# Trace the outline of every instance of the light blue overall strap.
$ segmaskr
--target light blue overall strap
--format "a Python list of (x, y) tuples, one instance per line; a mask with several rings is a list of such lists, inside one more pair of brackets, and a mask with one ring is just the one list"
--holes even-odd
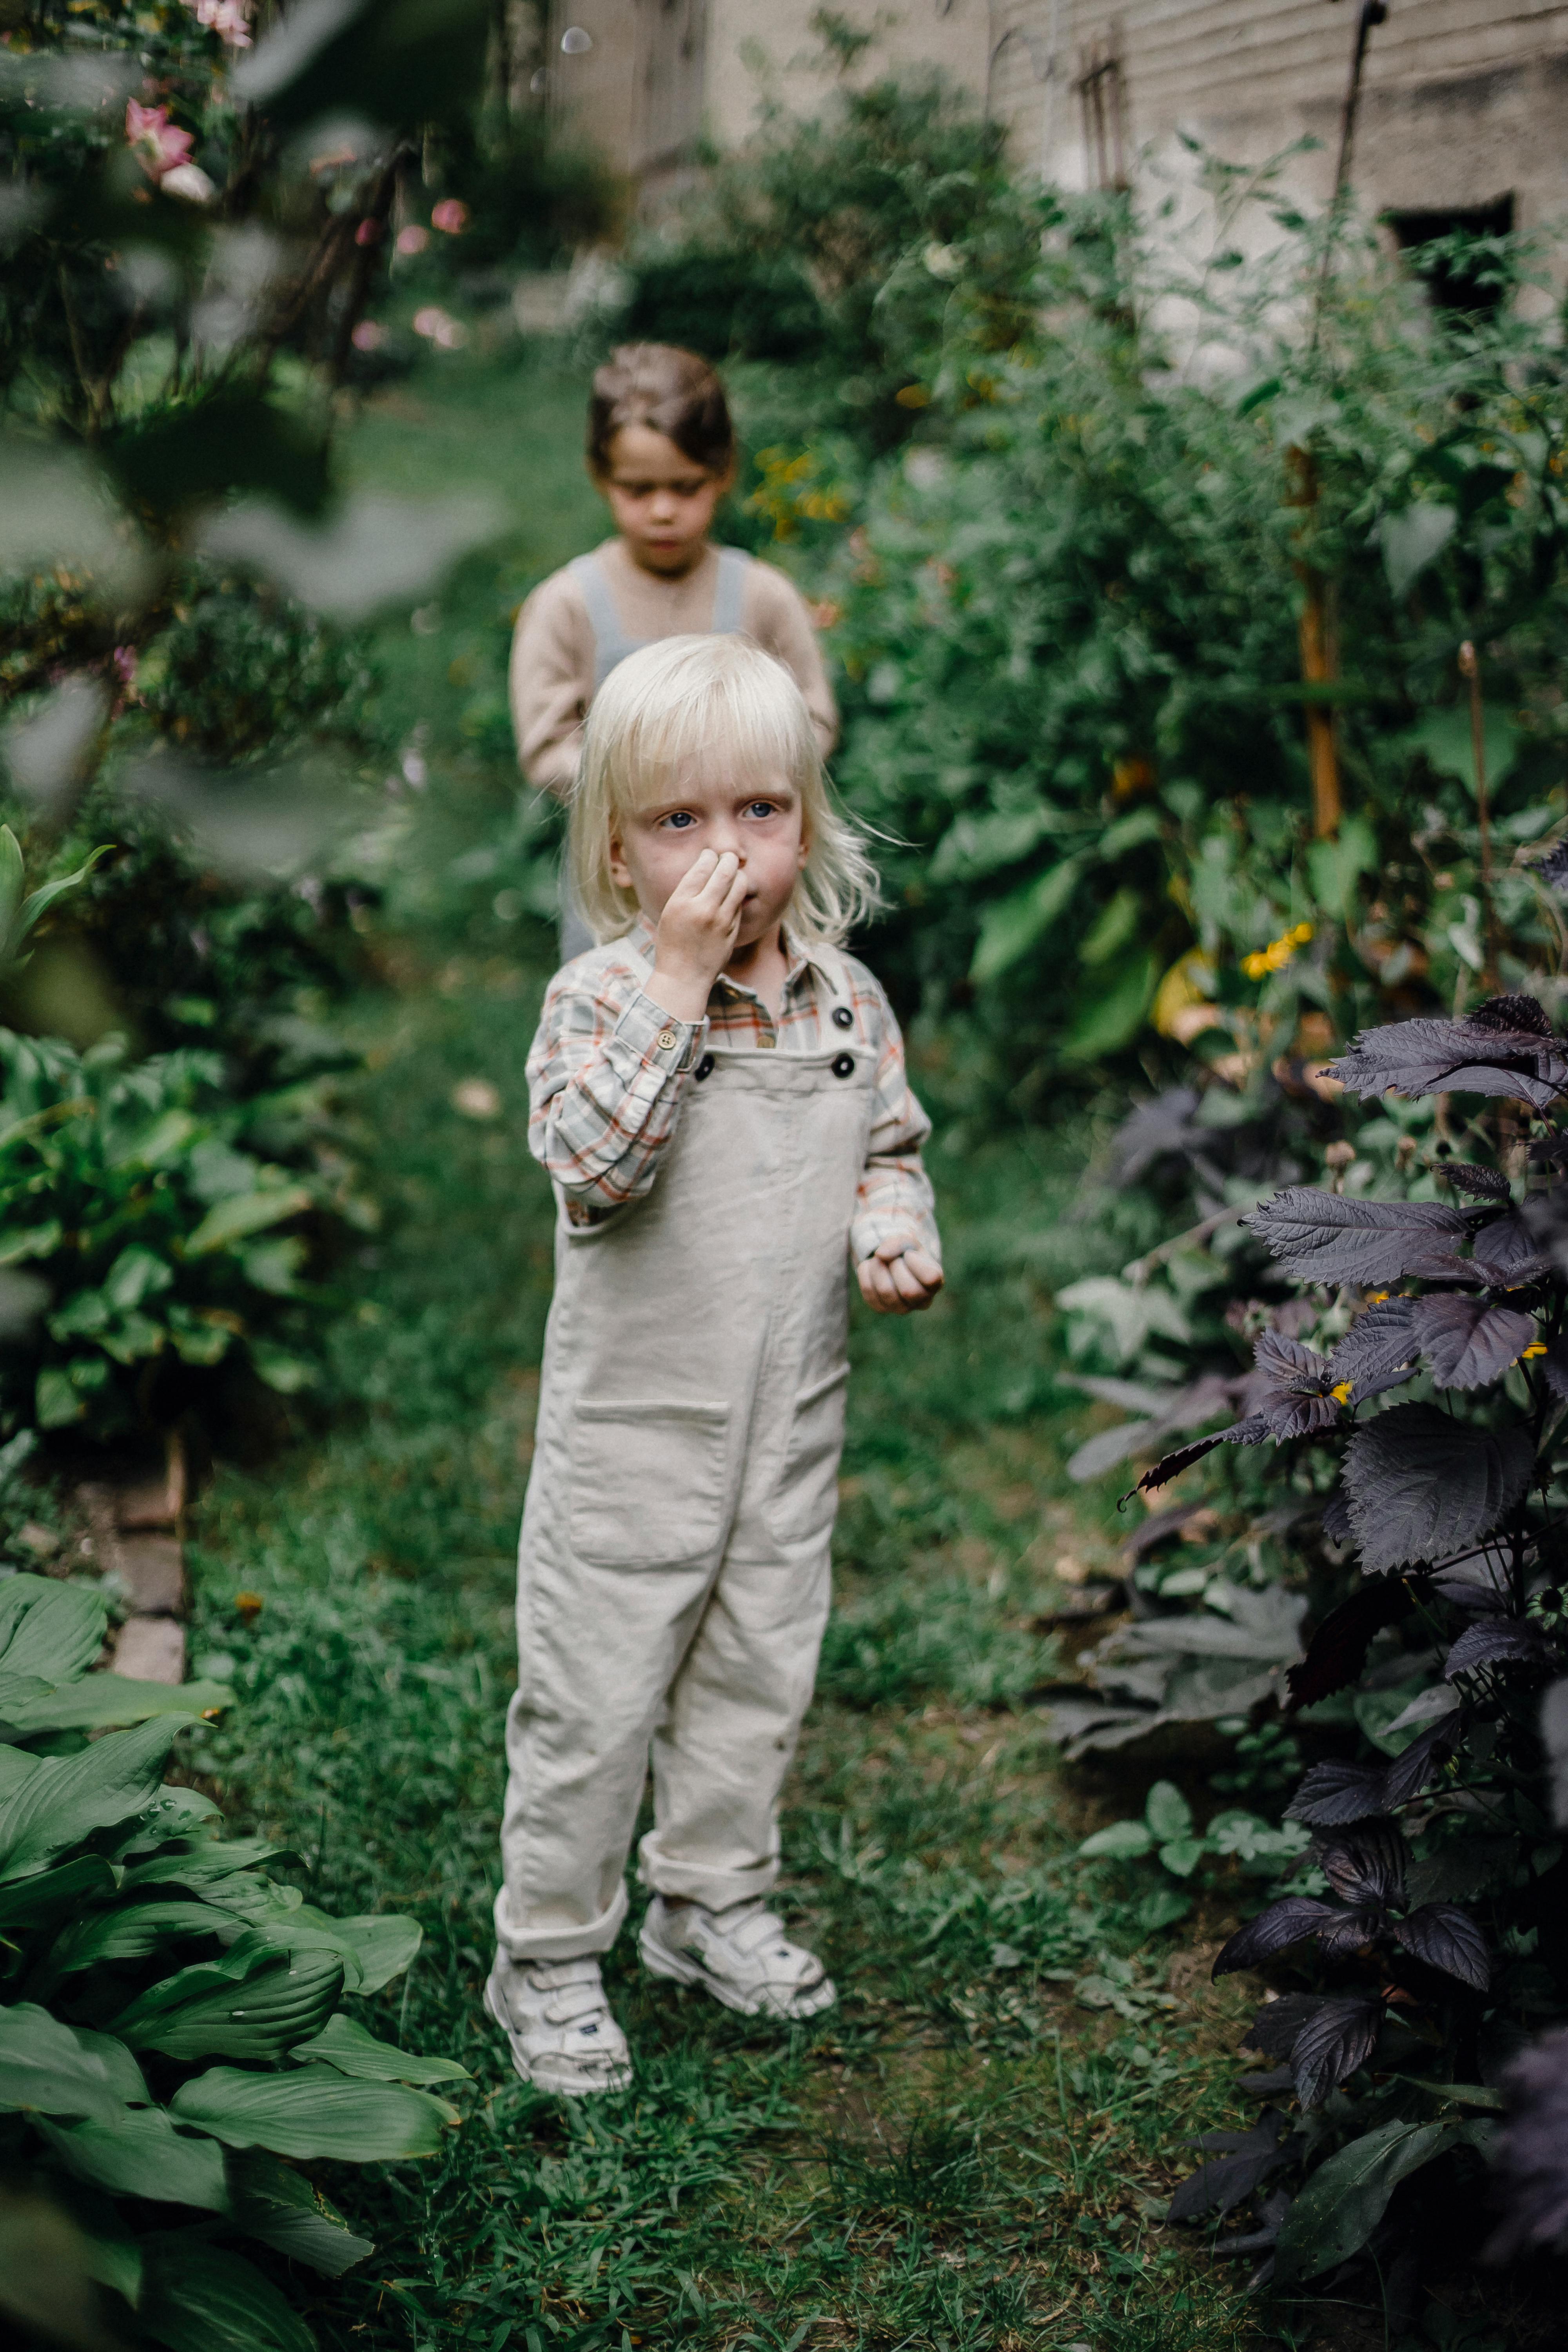
[(594, 688), (595, 692), (616, 665), (646, 641), (626, 635), (609, 581), (595, 552), (574, 558), (568, 567), (582, 595), (595, 639)]
[(719, 573), (716, 587), (710, 631), (715, 634), (738, 634), (743, 631), (743, 610), (745, 589), (752, 559), (743, 550), (724, 546), (718, 551)]

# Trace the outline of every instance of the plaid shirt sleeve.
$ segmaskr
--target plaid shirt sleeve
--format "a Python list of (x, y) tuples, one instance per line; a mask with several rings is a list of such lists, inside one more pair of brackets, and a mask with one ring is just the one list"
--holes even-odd
[(851, 1228), (851, 1256), (857, 1264), (872, 1255), (885, 1241), (922, 1248), (941, 1263), (941, 1243), (935, 1218), (933, 1192), (920, 1156), (931, 1123), (909, 1085), (901, 1032), (880, 986), (862, 966), (855, 968), (855, 997), (871, 1038), (879, 1047), (875, 1084), (872, 1131)]
[(676, 1129), (683, 1094), (707, 1024), (679, 1022), (646, 996), (640, 971), (628, 962), (616, 962), (584, 977), (557, 976), (549, 988), (528, 1064), (530, 1150), (564, 1193), (568, 1216), (575, 1223), (591, 1223), (650, 1190), (662, 1155)]

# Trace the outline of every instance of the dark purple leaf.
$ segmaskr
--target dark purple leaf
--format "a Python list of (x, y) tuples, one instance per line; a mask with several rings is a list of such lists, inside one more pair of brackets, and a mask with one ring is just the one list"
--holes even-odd
[(1342, 1546), (1352, 1539), (1347, 1501), (1341, 1487), (1336, 1486), (1323, 1506), (1321, 1517), (1321, 1533), (1330, 1541)]
[(1434, 1903), (1410, 1913), (1405, 1920), (1394, 1923), (1394, 1932), (1399, 1942), (1419, 1960), (1483, 1992), (1489, 1983), (1489, 1963), (1482, 1933), (1464, 1911), (1450, 1904)]
[(1537, 1337), (1534, 1319), (1519, 1310), (1500, 1306), (1487, 1306), (1477, 1297), (1436, 1292), (1412, 1302), (1410, 1329), (1415, 1344), (1429, 1358), (1435, 1384), (1439, 1388), (1470, 1390), (1498, 1381)]
[(1303, 2025), (1323, 2007), (1325, 1996), (1294, 1991), (1262, 2004), (1247, 2032), (1245, 2046), (1279, 2060), (1288, 2057)]
[[(1536, 1250), (1554, 1263), (1560, 1272), (1568, 1267), (1568, 1187), (1557, 1182), (1546, 1191), (1527, 1196), (1518, 1213)], [(1560, 1170), (1568, 1146), (1568, 1137), (1559, 1139), (1553, 1156)]]
[(1454, 1247), (1468, 1232), (1468, 1219), (1457, 1210), (1438, 1203), (1375, 1202), (1335, 1194), (1314, 1188), (1295, 1186), (1283, 1189), (1245, 1220), (1292, 1277), (1335, 1286), (1351, 1282), (1376, 1287), (1412, 1274), (1439, 1280), (1464, 1272)]
[(1305, 1896), (1288, 1896), (1274, 1903), (1226, 1941), (1214, 1962), (1212, 1975), (1215, 1979), (1225, 1974), (1257, 1966), (1271, 1955), (1315, 1934), (1323, 1923), (1339, 1916), (1336, 1906)]
[(1225, 2213), (1249, 2197), (1282, 2159), (1281, 2141), (1287, 2129), (1286, 2117), (1275, 2108), (1265, 2109), (1253, 2129), (1245, 2133), (1212, 2133), (1204, 2136), (1204, 2145), (1230, 2142), (1177, 2187), (1165, 2218), (1170, 2223), (1189, 2221), (1207, 2213)]
[(1352, 1529), (1367, 1573), (1447, 1557), (1486, 1535), (1525, 1493), (1535, 1457), (1530, 1432), (1521, 1426), (1493, 1433), (1459, 1423), (1432, 1405), (1413, 1403), (1393, 1406), (1356, 1432), (1347, 1450), (1343, 1471)]
[(1568, 841), (1561, 841), (1533, 864), (1530, 870), (1551, 887), (1562, 891), (1568, 883)]
[(1304, 2109), (1320, 2105), (1329, 2093), (1345, 2082), (1367, 2060), (1375, 2046), (1382, 2021), (1381, 2003), (1353, 1995), (1325, 2000), (1315, 2015), (1304, 2024), (1291, 2048), (1290, 2062), (1300, 2101)]
[(1557, 1648), (1539, 1628), (1520, 1620), (1494, 1618), (1468, 1626), (1449, 1650), (1444, 1670), (1447, 1681), (1489, 1664), (1521, 1664), (1542, 1668), (1557, 1663)]
[(1548, 1390), (1560, 1401), (1568, 1402), (1568, 1342), (1559, 1339), (1549, 1344), (1539, 1366)]
[(1350, 1904), (1382, 1906), (1401, 1898), (1409, 1853), (1398, 1824), (1390, 1818), (1373, 1818), (1319, 1842), (1317, 1858), (1333, 1891)]
[(1410, 1743), (1384, 1772), (1384, 1807), (1391, 1812), (1413, 1800), (1431, 1780), (1443, 1757), (1456, 1745), (1464, 1723), (1464, 1711), (1460, 1708), (1442, 1717)]
[(1390, 1088), (1409, 1098), (1444, 1091), (1468, 1091), (1526, 1099), (1541, 1109), (1550, 1107), (1568, 1079), (1568, 1065), (1538, 1003), (1527, 997), (1497, 998), (1459, 1021), (1416, 1019), (1361, 1032), (1351, 1053), (1331, 1065), (1328, 1073), (1352, 1093), (1380, 1096)]
[(1237, 2088), (1247, 2097), (1270, 2098), (1293, 2088), (1293, 2078), (1287, 2065), (1261, 2073), (1247, 2073), (1238, 2078)]
[[(1131, 1492), (1152, 1492), (1165, 1485), (1221, 1444), (1258, 1444), (1271, 1435), (1267, 1421), (1260, 1415), (1255, 1415), (1235, 1423), (1230, 1428), (1171, 1452), (1141, 1478)], [(1119, 1499), (1124, 1503), (1129, 1497), (1124, 1495)]]
[(1490, 1201), (1506, 1202), (1511, 1198), (1509, 1180), (1498, 1171), (1465, 1163), (1445, 1163), (1440, 1171), (1454, 1187), (1463, 1192)]
[(1377, 1908), (1357, 1907), (1341, 1913), (1320, 1930), (1318, 1940), (1321, 1951), (1329, 1958), (1341, 1958), (1353, 1955), (1373, 1943), (1386, 1923), (1386, 1915)]
[(1255, 1342), (1255, 1373), (1248, 1384), (1247, 1402), (1252, 1412), (1262, 1415), (1275, 1439), (1284, 1441), (1330, 1427), (1339, 1417), (1340, 1406), (1330, 1392), (1333, 1385), (1326, 1358), (1295, 1339), (1267, 1330)]
[(1334, 1351), (1330, 1365), (1333, 1386), (1352, 1385), (1351, 1404), (1355, 1406), (1405, 1379), (1420, 1353), (1411, 1335), (1411, 1314), (1415, 1302), (1403, 1296), (1379, 1300), (1366, 1309)]
[(1493, 2161), (1509, 2210), (1485, 2250), (1489, 2260), (1504, 2262), (1527, 2250), (1568, 2247), (1568, 2031), (1560, 2029), (1545, 2035), (1523, 2051), (1510, 2067), (1504, 2079), (1510, 2099), (1510, 2112), (1497, 2134)]
[(1314, 1828), (1340, 1828), (1383, 1812), (1385, 1809), (1384, 1791), (1385, 1775), (1383, 1768), (1334, 1759), (1313, 1766), (1308, 1770), (1285, 1811), (1285, 1817)]
[(1113, 1181), (1121, 1185), (1135, 1182), (1156, 1160), (1173, 1154), (1184, 1157), (1213, 1139), (1205, 1131), (1189, 1125), (1201, 1099), (1194, 1089), (1180, 1087), (1136, 1108), (1116, 1130), (1110, 1144)]
[(1404, 1580), (1394, 1576), (1369, 1578), (1347, 1601), (1335, 1608), (1313, 1633), (1303, 1660), (1287, 1669), (1288, 1700), (1284, 1710), (1288, 1715), (1312, 1705), (1355, 1682), (1361, 1672), (1375, 1633), (1408, 1614), (1415, 1604)]
[[(1208, 2251), (1220, 2259), (1248, 2257), (1269, 2252), (1276, 2244), (1292, 2203), (1291, 2196), (1282, 2189), (1276, 2189), (1257, 2206), (1258, 2228), (1237, 2235), (1216, 2238)], [(1255, 2280), (1249, 2284), (1255, 2287), (1261, 2282)]]
[(1528, 1223), (1517, 1211), (1511, 1211), (1480, 1227), (1473, 1237), (1472, 1260), (1494, 1287), (1517, 1287), (1542, 1277), (1551, 1271), (1549, 1259), (1542, 1255), (1539, 1244)]

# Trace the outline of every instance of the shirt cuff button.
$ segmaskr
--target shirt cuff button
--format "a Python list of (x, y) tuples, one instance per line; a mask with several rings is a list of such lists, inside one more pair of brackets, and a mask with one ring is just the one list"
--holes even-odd
[(665, 1050), (674, 1049), (679, 1042), (677, 1034), (673, 1029), (666, 1028), (659, 1033), (657, 1042), (659, 1048)]

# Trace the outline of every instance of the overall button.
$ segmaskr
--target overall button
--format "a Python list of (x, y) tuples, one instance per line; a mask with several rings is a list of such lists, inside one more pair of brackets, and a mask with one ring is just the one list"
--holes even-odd
[(842, 1053), (836, 1056), (831, 1065), (833, 1074), (839, 1078), (847, 1078), (853, 1075), (856, 1067), (854, 1056), (847, 1053)]
[(854, 1025), (854, 1015), (849, 1007), (843, 1005), (837, 1005), (833, 1010), (831, 1017), (837, 1026), (847, 1031)]
[(694, 1067), (693, 1076), (697, 1082), (702, 1082), (710, 1075), (715, 1066), (714, 1057), (711, 1053), (704, 1053)]
[(675, 1048), (679, 1042), (677, 1033), (672, 1029), (667, 1028), (659, 1033), (657, 1042), (659, 1048), (667, 1051)]
[(760, 1034), (756, 1042), (759, 1048), (763, 1049), (773, 1049), (776, 1045), (776, 1038), (770, 1034)]

